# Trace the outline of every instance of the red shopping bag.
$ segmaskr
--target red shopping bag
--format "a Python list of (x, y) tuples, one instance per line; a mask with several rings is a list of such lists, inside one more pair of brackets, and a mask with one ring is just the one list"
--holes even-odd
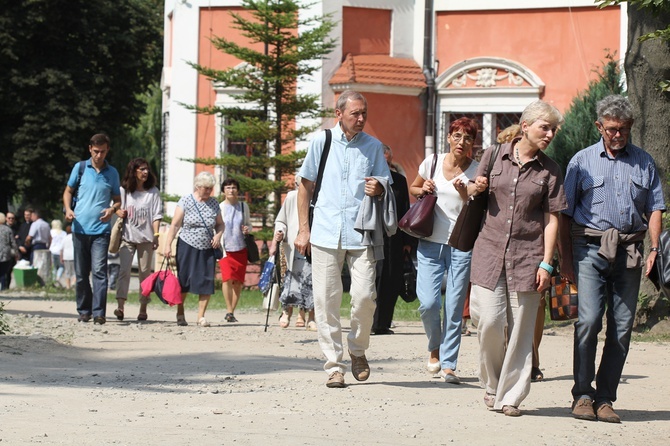
[(141, 294), (145, 297), (149, 297), (154, 287), (157, 278), (160, 271), (153, 273), (141, 282), (140, 287)]
[(177, 278), (172, 272), (170, 266), (170, 259), (164, 259), (159, 271), (152, 274), (141, 283), (141, 291), (143, 296), (148, 297), (153, 290), (162, 302), (171, 306), (182, 304), (183, 300), (181, 291), (181, 287)]

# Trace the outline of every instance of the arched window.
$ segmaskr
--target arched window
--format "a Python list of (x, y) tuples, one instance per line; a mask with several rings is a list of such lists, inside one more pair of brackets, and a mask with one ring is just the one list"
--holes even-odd
[(481, 57), (462, 61), (449, 68), (436, 79), (437, 101), (437, 116), (439, 116), (439, 130), (436, 148), (440, 152), (448, 151), (446, 138), (450, 122), (461, 117), (467, 117), (477, 120), (480, 125), (480, 129), (474, 149), (485, 148), (493, 144), (498, 133), (507, 126), (517, 123), (524, 108), (531, 102), (542, 97), (545, 85), (537, 75), (519, 63), (505, 59), (492, 57)]

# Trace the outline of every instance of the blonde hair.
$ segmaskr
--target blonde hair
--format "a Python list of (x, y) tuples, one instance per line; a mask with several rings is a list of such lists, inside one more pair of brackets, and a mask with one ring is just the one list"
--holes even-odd
[(62, 223), (60, 220), (56, 219), (55, 219), (51, 221), (51, 228), (55, 230), (62, 230)]
[(524, 122), (529, 126), (539, 119), (545, 120), (553, 126), (557, 127), (563, 123), (564, 121), (563, 117), (556, 107), (546, 102), (539, 100), (537, 100), (530, 103), (524, 110), (520, 119), (520, 124)]
[(496, 139), (497, 143), (501, 144), (510, 142), (517, 136), (521, 134), (521, 128), (519, 124), (514, 124), (507, 127), (501, 131), (498, 135)]

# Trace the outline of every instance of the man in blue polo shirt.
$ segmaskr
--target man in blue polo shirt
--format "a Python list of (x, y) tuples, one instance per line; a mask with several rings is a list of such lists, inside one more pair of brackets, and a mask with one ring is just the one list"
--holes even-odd
[[(561, 274), (576, 283), (579, 293), (578, 320), (575, 324), (573, 373), (574, 377), (572, 414), (576, 419), (620, 423), (620, 417), (612, 410), (629, 347), (643, 268), (647, 276), (651, 271), (658, 251), (662, 222), (662, 214), (665, 209), (660, 175), (651, 156), (642, 149), (628, 142), (633, 120), (632, 108), (626, 97), (611, 95), (598, 102), (596, 126), (602, 136), (599, 142), (578, 152), (568, 164), (564, 185), (568, 208), (563, 212), (560, 230)], [(602, 328), (603, 314), (606, 314), (607, 326), (603, 351), (597, 373), (595, 365), (598, 336)], [(648, 230), (650, 244), (649, 253), (645, 261), (643, 241)], [(595, 377), (595, 389), (592, 383)]]
[[(110, 140), (106, 134), (96, 134), (90, 139), (89, 148), (91, 158), (85, 162), (85, 167), (80, 177), (79, 162), (73, 168), (63, 195), (66, 219), (73, 222), (72, 226), (76, 283), (76, 299), (80, 322), (88, 322), (92, 316), (96, 324), (106, 323), (107, 283), (107, 255), (111, 230), (110, 218), (120, 207), (120, 183), (118, 171), (105, 160), (110, 148)], [(71, 208), (72, 198), (76, 194), (76, 209)], [(93, 289), (88, 278), (92, 272), (93, 278)]]

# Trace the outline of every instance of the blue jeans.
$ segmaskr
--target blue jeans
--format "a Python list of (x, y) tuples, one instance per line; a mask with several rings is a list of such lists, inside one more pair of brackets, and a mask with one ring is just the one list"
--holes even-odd
[[(76, 292), (77, 310), (80, 315), (91, 315), (95, 317), (105, 317), (106, 312), (108, 279), (107, 274), (107, 255), (109, 244), (109, 234), (89, 235), (73, 233), (74, 258), (76, 281)], [(92, 274), (93, 284), (92, 290), (89, 278)]]
[[(418, 264), (417, 275), (417, 293), (420, 303), (419, 310), (428, 340), (428, 350), (432, 351), (440, 347), (440, 360), (442, 368), (456, 370), (458, 356), (461, 340), (461, 327), (464, 304), (470, 278), (471, 252), (463, 252), (444, 244), (436, 243), (425, 240), (419, 240), (417, 255)], [(445, 271), (447, 274), (447, 283), (441, 323), (441, 311), (442, 303), (441, 286)]]
[[(575, 323), (573, 372), (575, 381), (572, 390), (573, 398), (589, 397), (598, 405), (604, 402), (615, 402), (617, 389), (629, 348), (636, 308), (641, 277), (641, 268), (626, 269), (626, 251), (622, 246), (618, 247), (615, 262), (611, 265), (597, 254), (600, 246), (586, 241), (584, 237), (576, 237), (573, 242), (574, 265), (579, 295), (578, 321)], [(600, 365), (596, 376), (595, 365), (598, 335), (602, 328), (602, 314), (606, 314), (607, 325), (605, 341)], [(595, 376), (596, 388), (591, 385)]]

